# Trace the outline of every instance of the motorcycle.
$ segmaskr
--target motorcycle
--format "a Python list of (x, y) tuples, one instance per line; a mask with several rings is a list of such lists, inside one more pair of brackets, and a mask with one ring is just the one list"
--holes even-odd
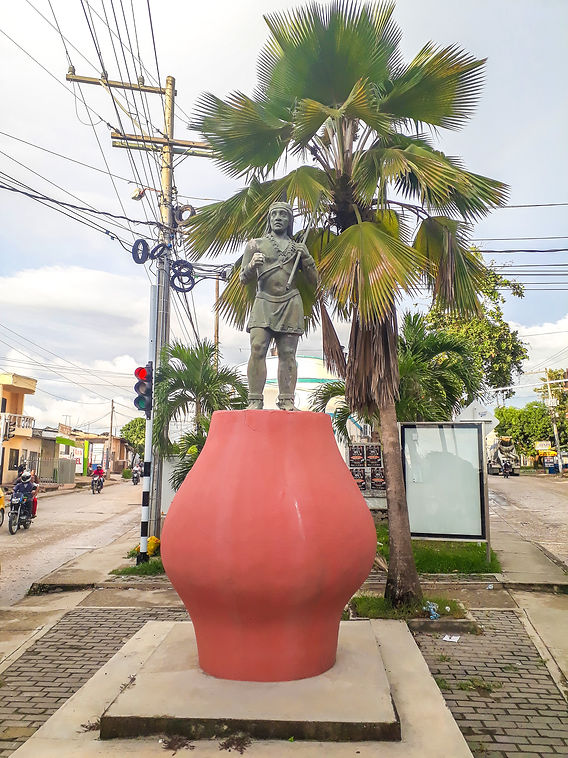
[(12, 493), (10, 500), (10, 509), (8, 515), (8, 524), (9, 534), (15, 535), (21, 525), (25, 529), (29, 529), (32, 519), (32, 502), (31, 497), (21, 493)]
[(133, 485), (138, 485), (140, 482), (140, 472), (136, 470), (135, 469), (132, 473), (132, 481)]
[(100, 476), (93, 476), (91, 483), (92, 494), (98, 494), (102, 491), (103, 485), (103, 478)]

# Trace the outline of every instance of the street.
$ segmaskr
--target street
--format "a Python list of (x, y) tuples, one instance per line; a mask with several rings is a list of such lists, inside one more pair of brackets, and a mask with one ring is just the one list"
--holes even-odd
[(140, 519), (141, 486), (134, 487), (130, 482), (105, 487), (99, 495), (93, 495), (89, 488), (51, 497), (39, 498), (37, 517), (28, 531), (21, 529), (14, 535), (10, 535), (7, 526), (7, 514), (0, 532), (0, 606), (12, 605), (25, 596), (31, 584), (68, 561), (92, 549), (106, 545), (135, 525)]
[(507, 523), (512, 529), (526, 539), (535, 542), (564, 563), (568, 565), (568, 480), (560, 480), (553, 476), (528, 476), (504, 478), (495, 476), (489, 476), (489, 493), (491, 510)]

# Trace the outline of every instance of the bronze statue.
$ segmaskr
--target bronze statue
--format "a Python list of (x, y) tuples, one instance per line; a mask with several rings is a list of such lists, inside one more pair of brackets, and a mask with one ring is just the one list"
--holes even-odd
[(304, 332), (304, 311), (301, 295), (295, 284), (295, 273), (298, 267), (312, 286), (317, 286), (318, 276), (315, 263), (306, 246), (293, 240), (293, 213), (291, 205), (285, 202), (275, 202), (269, 209), (266, 236), (250, 241), (245, 248), (240, 276), (241, 283), (246, 284), (257, 277), (257, 291), (247, 327), (250, 337), (251, 352), (247, 371), (249, 387), (249, 409), (263, 409), (263, 391), (266, 380), (266, 356), (271, 340), (275, 340), (278, 356), (278, 380), (279, 394), (277, 404), (281, 410), (294, 410), (294, 396), (297, 378), (296, 353), (299, 338)]

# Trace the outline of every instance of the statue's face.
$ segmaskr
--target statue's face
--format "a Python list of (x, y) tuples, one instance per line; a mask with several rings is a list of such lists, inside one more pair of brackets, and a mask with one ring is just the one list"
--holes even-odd
[(287, 211), (283, 208), (274, 208), (270, 213), (270, 225), (271, 229), (278, 233), (286, 230), (290, 221), (289, 215)]

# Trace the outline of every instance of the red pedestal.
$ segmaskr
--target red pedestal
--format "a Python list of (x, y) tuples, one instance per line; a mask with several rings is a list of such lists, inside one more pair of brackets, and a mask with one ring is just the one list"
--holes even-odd
[(161, 550), (165, 570), (194, 622), (201, 668), (207, 673), (222, 678), (249, 681), (284, 681), (319, 675), (335, 663), (339, 622), (344, 605), (369, 574), (376, 548), (376, 534), (370, 512), (337, 448), (329, 417), (322, 413), (247, 410), (214, 412), (206, 446), (170, 506), (163, 528)]

